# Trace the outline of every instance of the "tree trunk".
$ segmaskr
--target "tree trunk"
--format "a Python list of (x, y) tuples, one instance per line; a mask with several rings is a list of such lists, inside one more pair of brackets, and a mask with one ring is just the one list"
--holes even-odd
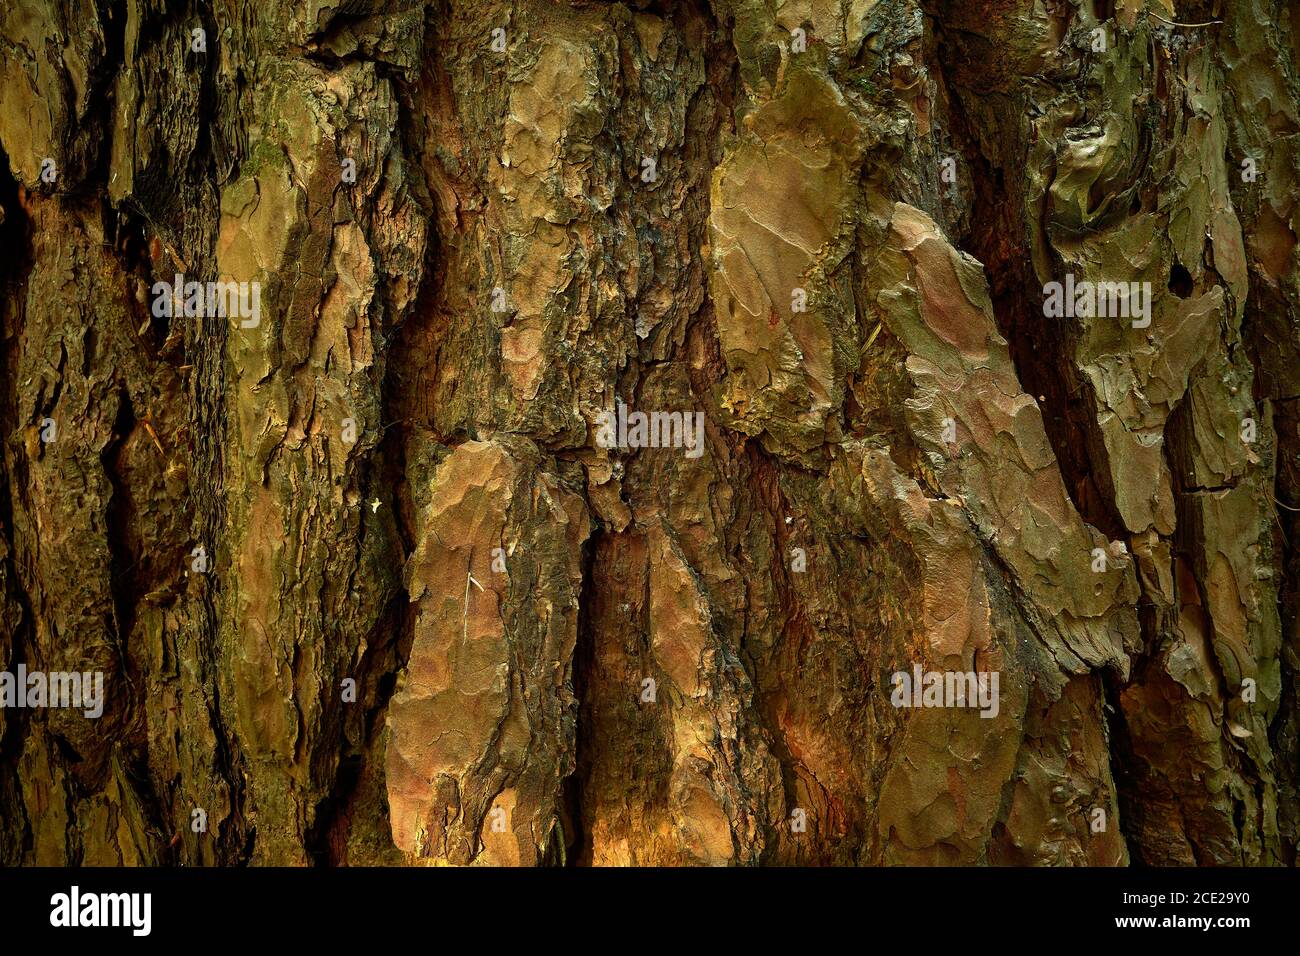
[[(0, 429), (0, 665), (9, 677), (0, 722), (0, 864), (1293, 864), (1300, 816), (1296, 612), (1300, 567), (1300, 16), (1289, 0), (759, 0), (284, 3), (246, 0), (10, 0), (0, 10)], [(52, 696), (58, 673), (82, 675), (82, 707)], [(102, 715), (88, 702), (95, 673), (103, 676)]]

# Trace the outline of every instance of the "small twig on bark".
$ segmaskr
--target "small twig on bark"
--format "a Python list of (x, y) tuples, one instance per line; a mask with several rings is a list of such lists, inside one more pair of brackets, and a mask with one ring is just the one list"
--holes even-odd
[(1225, 21), (1219, 20), (1215, 20), (1198, 23), (1183, 23), (1169, 20), (1152, 11), (1147, 10), (1147, 14), (1168, 25), (1183, 28), (1201, 28), (1216, 25), (1220, 25)]
[(1277, 501), (1271, 493), (1270, 494), (1267, 488), (1263, 489), (1265, 498), (1270, 504), (1270, 510), (1287, 547), (1291, 546), (1286, 531), (1286, 529), (1281, 520), (1280, 515), (1277, 509), (1279, 505), (1291, 511), (1300, 511), (1300, 509), (1292, 508)]
[(862, 349), (862, 354), (865, 354), (870, 349), (880, 332), (883, 326), (883, 321), (878, 322), (866, 341)]
[(162, 455), (166, 456), (166, 453), (152, 425), (146, 420), (141, 422)]
[(467, 579), (464, 602), (463, 629), (462, 639), (467, 641), (468, 615), (468, 609), (471, 583), (481, 591), (485, 590), (477, 580), (472, 577), (472, 573), (467, 569)]

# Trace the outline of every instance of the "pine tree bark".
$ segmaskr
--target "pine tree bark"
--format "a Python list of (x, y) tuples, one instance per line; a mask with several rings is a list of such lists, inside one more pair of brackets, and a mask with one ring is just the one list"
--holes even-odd
[[(1300, 566), (1300, 21), (1288, 0), (767, 0), (259, 3), (242, 0), (14, 0), (0, 9), (0, 668), (103, 673), (105, 709), (0, 708), (0, 862), (6, 865), (687, 864), (1294, 865), (1300, 818), (1296, 611)], [(1149, 318), (1048, 314), (1045, 289), (1069, 275), (1076, 283), (1150, 283)], [(897, 706), (895, 673), (997, 673), (995, 708)], [(157, 287), (180, 281), (256, 283), (258, 316), (159, 314)], [(602, 414), (685, 412), (679, 447), (604, 447)]]

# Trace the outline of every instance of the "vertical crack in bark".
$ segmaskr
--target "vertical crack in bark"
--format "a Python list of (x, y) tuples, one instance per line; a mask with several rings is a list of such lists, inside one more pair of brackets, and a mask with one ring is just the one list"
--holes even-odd
[[(0, 149), (0, 247), (11, 251), (0, 264), (0, 389), (0, 434), (5, 440), (0, 452), (0, 543), (0, 649), (0, 667), (12, 672), (28, 659), (33, 617), (30, 601), (14, 563), (14, 512), (11, 500), (12, 489), (25, 486), (18, 458), (11, 449), (9, 437), (17, 433), (17, 354), (22, 325), (22, 292), (30, 266), (26, 219), (19, 201), (19, 185), (10, 173), (8, 158)], [(19, 790), (17, 768), (25, 740), (30, 711), (6, 711), (0, 741), (0, 806), (11, 825), (0, 830), (0, 864), (11, 866), (20, 862), (31, 850), (33, 834)]]
[(595, 530), (583, 546), (577, 633), (572, 665), (573, 693), (578, 704), (577, 708), (574, 749), (575, 759), (574, 770), (563, 780), (562, 820), (565, 832), (563, 864), (573, 867), (590, 865), (593, 851), (592, 836), (585, 823), (583, 800), (584, 789), (591, 784), (593, 764), (602, 741), (595, 734), (596, 727), (588, 685), (597, 657), (598, 635), (592, 619), (593, 590), (596, 585), (596, 558), (604, 532)]

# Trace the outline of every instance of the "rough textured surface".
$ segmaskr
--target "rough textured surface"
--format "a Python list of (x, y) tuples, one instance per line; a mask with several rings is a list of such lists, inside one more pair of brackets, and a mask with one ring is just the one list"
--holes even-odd
[[(0, 13), (0, 669), (102, 672), (103, 715), (56, 707), (0, 708), (0, 864), (724, 864), (1294, 865), (1300, 820), (1297, 604), (1300, 582), (1300, 21), (1287, 0), (771, 0), (257, 3), (240, 0), (11, 0)], [(154, 284), (185, 280), (258, 284), (259, 317), (159, 314)], [(997, 708), (896, 706), (894, 682), (919, 671), (998, 675)], [(1045, 309), (1046, 285), (1149, 282), (1149, 321)], [(601, 440), (606, 413), (659, 413), (645, 433)]]

